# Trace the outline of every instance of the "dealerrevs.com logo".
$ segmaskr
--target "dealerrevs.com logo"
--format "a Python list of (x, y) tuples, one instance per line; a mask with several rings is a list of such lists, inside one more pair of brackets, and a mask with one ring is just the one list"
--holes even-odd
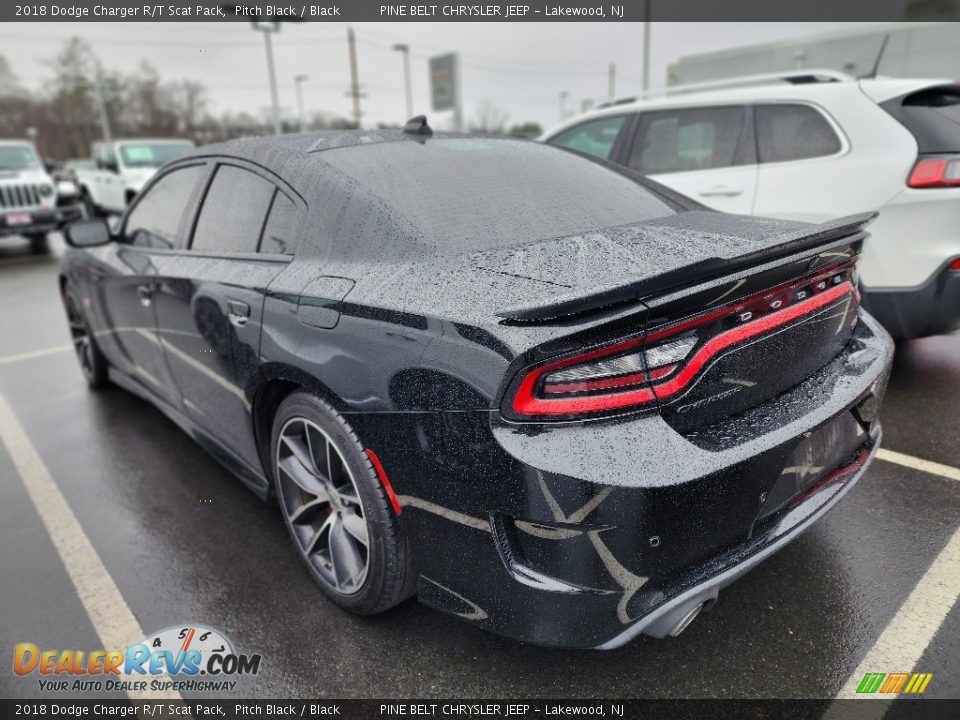
[(123, 650), (75, 650), (41, 649), (34, 643), (19, 643), (14, 648), (13, 670), (16, 675), (24, 677), (36, 675), (40, 690), (55, 692), (105, 691), (110, 692), (170, 691), (233, 691), (237, 683), (234, 677), (255, 675), (259, 672), (261, 660), (260, 654), (237, 654), (232, 643), (222, 632), (200, 625), (185, 625), (166, 628)]

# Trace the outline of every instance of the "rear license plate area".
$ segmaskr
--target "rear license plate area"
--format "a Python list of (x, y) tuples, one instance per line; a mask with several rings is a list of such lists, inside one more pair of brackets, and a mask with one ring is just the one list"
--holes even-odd
[(780, 475), (774, 484), (767, 492), (758, 519), (762, 519), (781, 509), (794, 498), (810, 489), (834, 472), (854, 459), (857, 451), (869, 438), (851, 411), (847, 411), (803, 437), (786, 461)]

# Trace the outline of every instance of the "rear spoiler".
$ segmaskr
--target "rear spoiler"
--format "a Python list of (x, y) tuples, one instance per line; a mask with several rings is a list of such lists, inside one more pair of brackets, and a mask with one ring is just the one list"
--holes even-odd
[(642, 277), (614, 286), (597, 288), (585, 294), (573, 292), (552, 298), (548, 303), (511, 309), (496, 313), (502, 322), (509, 324), (546, 323), (627, 303), (640, 302), (647, 298), (685, 286), (706, 282), (728, 274), (734, 271), (837, 241), (858, 239), (857, 234), (865, 235), (864, 228), (878, 216), (877, 211), (848, 216), (822, 224), (808, 226), (813, 232), (798, 230), (787, 232), (778, 238), (778, 243), (762, 250), (731, 258), (709, 258), (660, 274)]

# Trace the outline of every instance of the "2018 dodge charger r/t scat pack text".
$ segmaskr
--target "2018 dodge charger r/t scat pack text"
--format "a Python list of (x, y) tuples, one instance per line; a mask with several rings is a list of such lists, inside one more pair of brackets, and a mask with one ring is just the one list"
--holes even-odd
[(871, 214), (818, 225), (717, 213), (631, 173), (561, 149), (519, 140), (433, 135), (421, 120), (406, 131), (339, 132), (244, 140), (199, 149), (159, 171), (113, 231), (100, 219), (71, 225), (60, 282), (71, 331), (87, 381), (96, 388), (111, 382), (150, 400), (261, 495), (277, 501), (298, 551), (321, 589), (336, 603), (362, 615), (386, 610), (409, 596), (495, 632), (533, 643), (584, 648), (618, 646), (641, 632), (660, 637), (679, 632), (725, 585), (809, 527), (852, 486), (879, 445), (877, 409), (886, 385), (893, 347), (888, 335), (858, 306), (856, 263)]

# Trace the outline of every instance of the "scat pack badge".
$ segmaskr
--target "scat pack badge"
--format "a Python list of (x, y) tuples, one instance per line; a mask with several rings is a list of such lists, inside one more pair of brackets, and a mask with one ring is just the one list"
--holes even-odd
[(261, 655), (237, 653), (231, 640), (218, 630), (200, 625), (172, 626), (122, 650), (73, 650), (41, 649), (34, 643), (19, 643), (14, 648), (13, 670), (16, 675), (24, 677), (37, 673), (40, 690), (58, 692), (96, 691), (133, 692), (148, 690), (231, 691), (236, 687), (236, 676), (255, 675), (260, 671)]

